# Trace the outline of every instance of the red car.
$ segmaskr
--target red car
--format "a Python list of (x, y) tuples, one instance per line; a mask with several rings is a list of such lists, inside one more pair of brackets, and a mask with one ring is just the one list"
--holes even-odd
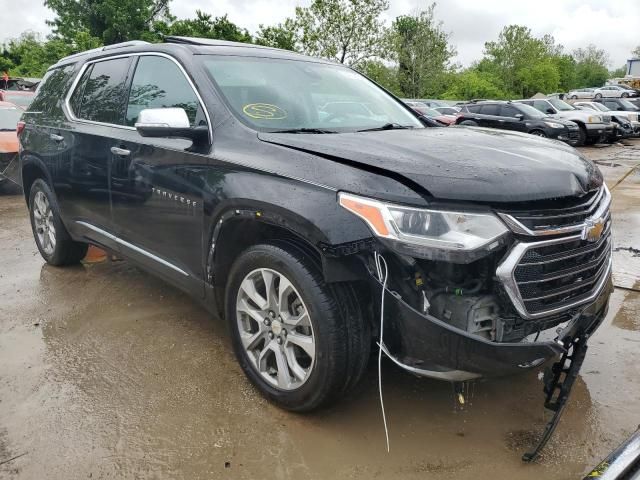
[(0, 184), (4, 183), (7, 179), (6, 173), (8, 173), (8, 168), (14, 159), (17, 159), (18, 147), (17, 125), (24, 110), (18, 106), (11, 103), (0, 101)]
[(421, 102), (413, 101), (405, 101), (405, 104), (411, 108), (417, 113), (421, 115), (429, 117), (435, 120), (444, 125), (450, 125), (455, 123), (455, 117), (448, 116), (443, 114)]
[(29, 106), (35, 95), (35, 92), (31, 91), (21, 90), (0, 90), (0, 102), (9, 102), (25, 109)]

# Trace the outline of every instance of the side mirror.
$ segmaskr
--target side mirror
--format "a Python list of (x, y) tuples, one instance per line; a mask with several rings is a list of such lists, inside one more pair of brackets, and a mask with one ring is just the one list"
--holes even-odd
[(555, 109), (550, 107), (546, 109), (546, 113), (553, 114), (557, 113)]
[(165, 138), (183, 138), (190, 139), (196, 142), (206, 139), (208, 135), (208, 128), (204, 126), (191, 127), (186, 111), (182, 108), (152, 108), (142, 110), (139, 114), (135, 127), (142, 137)]
[(519, 113), (515, 115), (515, 118), (519, 120), (523, 120), (524, 119), (524, 115), (520, 113)]

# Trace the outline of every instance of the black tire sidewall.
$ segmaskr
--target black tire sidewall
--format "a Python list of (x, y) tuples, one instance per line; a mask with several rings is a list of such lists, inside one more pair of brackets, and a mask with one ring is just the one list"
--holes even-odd
[[(279, 247), (270, 245), (257, 245), (246, 250), (235, 262), (230, 272), (225, 295), (225, 315), (231, 334), (234, 350), (243, 370), (251, 382), (255, 385), (270, 399), (284, 408), (294, 411), (308, 411), (318, 407), (336, 386), (340, 384), (340, 372), (346, 367), (342, 363), (346, 355), (346, 341), (338, 312), (327, 288), (309, 264), (301, 260), (299, 256), (291, 254)], [(240, 284), (247, 274), (258, 268), (270, 268), (286, 276), (299, 293), (309, 312), (315, 338), (316, 350), (313, 370), (305, 383), (296, 390), (284, 391), (276, 388), (266, 382), (253, 366), (240, 340), (235, 307)]]

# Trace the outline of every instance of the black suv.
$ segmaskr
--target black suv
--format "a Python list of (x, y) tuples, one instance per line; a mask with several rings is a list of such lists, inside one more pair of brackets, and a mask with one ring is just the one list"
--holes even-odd
[(578, 143), (579, 137), (579, 128), (574, 122), (550, 117), (530, 106), (506, 101), (479, 101), (461, 106), (456, 123), (462, 125), (502, 129), (525, 133), (547, 138), (556, 139), (574, 145)]
[(49, 69), (20, 127), (22, 181), (37, 247), (48, 264), (67, 265), (81, 261), (90, 243), (112, 251), (184, 290), (228, 322), (237, 357), (247, 376), (265, 395), (285, 408), (304, 412), (344, 396), (360, 380), (376, 342), (401, 367), (418, 375), (455, 381), (522, 372), (559, 359), (596, 329), (606, 312), (611, 285), (610, 195), (596, 166), (571, 147), (546, 140), (489, 129), (425, 128), (411, 109), (359, 73), (343, 65), (275, 49), (219, 41), (169, 37), (164, 44), (131, 43), (115, 45), (65, 58)]

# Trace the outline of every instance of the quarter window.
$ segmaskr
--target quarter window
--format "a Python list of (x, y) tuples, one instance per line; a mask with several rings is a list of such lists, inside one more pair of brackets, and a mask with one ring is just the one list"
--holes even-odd
[(166, 58), (158, 56), (141, 56), (138, 61), (131, 87), (126, 115), (126, 124), (130, 126), (134, 125), (141, 110), (149, 108), (183, 108), (187, 113), (191, 126), (195, 126), (198, 109), (198, 101), (193, 89), (178, 66), (172, 61)]
[(76, 117), (80, 119), (112, 124), (123, 124), (123, 117), (124, 97), (126, 77), (130, 62), (130, 58), (120, 58), (101, 61), (91, 64), (85, 72), (71, 98), (70, 103)]

